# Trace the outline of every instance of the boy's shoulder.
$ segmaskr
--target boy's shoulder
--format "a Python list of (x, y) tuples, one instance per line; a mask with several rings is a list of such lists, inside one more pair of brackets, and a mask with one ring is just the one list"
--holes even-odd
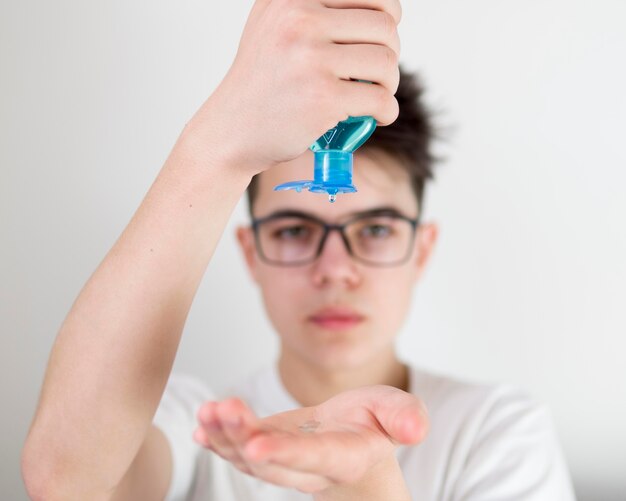
[(504, 382), (491, 382), (481, 381), (471, 378), (462, 378), (458, 376), (421, 368), (415, 365), (409, 365), (410, 377), (410, 392), (423, 399), (430, 401), (434, 404), (438, 405), (446, 401), (459, 402), (467, 400), (477, 401), (498, 399), (503, 397), (515, 395), (519, 398), (532, 400), (531, 394), (526, 390), (518, 386)]
[(546, 406), (534, 397), (525, 389), (509, 383), (502, 383), (484, 382), (445, 374), (416, 367), (410, 365), (410, 391), (423, 401), (431, 415), (445, 415), (448, 421), (452, 415), (463, 421), (471, 420), (482, 422), (499, 415), (524, 415), (547, 412)]
[[(446, 443), (447, 454), (463, 458), (464, 463), (484, 453), (486, 458), (500, 457), (492, 451), (509, 451), (518, 455), (522, 448), (538, 455), (547, 450), (554, 451), (558, 450), (552, 416), (547, 405), (534, 397), (525, 389), (509, 383), (488, 383), (462, 379), (412, 367), (412, 392), (424, 402), (430, 417), (431, 428), (424, 449), (430, 449), (429, 445), (438, 448)], [(427, 455), (435, 454), (431, 450)]]

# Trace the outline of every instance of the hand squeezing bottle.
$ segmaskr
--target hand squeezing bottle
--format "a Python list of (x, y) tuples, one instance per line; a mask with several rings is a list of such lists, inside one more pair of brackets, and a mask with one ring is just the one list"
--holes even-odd
[(370, 116), (361, 116), (359, 117), (350, 117), (346, 120), (340, 122), (333, 128), (329, 130), (308, 148), (315, 153), (314, 162), (314, 179), (310, 180), (293, 181), (281, 184), (275, 187), (275, 191), (294, 189), (299, 193), (305, 188), (314, 193), (327, 193), (332, 204), (336, 199), (336, 195), (340, 193), (350, 193), (358, 191), (352, 183), (353, 163), (353, 152), (358, 148), (369, 138), (376, 128), (376, 120)]

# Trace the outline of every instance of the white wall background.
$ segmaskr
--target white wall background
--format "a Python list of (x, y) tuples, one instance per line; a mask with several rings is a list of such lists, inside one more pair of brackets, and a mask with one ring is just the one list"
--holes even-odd
[[(431, 0), (405, 1), (401, 31), (404, 65), (421, 71), (429, 88), (427, 101), (440, 112), (440, 123), (453, 131), (440, 150), (448, 157), (427, 197), (427, 215), (442, 225), (440, 245), (399, 341), (406, 358), (430, 368), (469, 378), (517, 383), (551, 406), (581, 500), (626, 500), (626, 363), (626, 240), (624, 219), (626, 215), (626, 98), (626, 3), (622, 0)], [(81, 288), (126, 225), (156, 175), (186, 120), (221, 81), (233, 58), (252, 1), (165, 0), (89, 2), (63, 0), (2, 0), (0, 15), (0, 394), (0, 487), (3, 500), (24, 500), (17, 457), (33, 412), (52, 340)], [(277, 346), (255, 291), (244, 272), (231, 229), (246, 218), (243, 202), (238, 208), (200, 288), (188, 320), (176, 368), (197, 373), (217, 388), (275, 356)]]

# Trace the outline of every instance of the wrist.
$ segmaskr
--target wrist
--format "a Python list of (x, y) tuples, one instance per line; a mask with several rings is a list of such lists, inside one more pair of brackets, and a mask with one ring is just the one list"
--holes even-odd
[(338, 484), (314, 494), (314, 501), (352, 501), (356, 500), (363, 501), (387, 499), (397, 501), (410, 501), (410, 495), (403, 476), (402, 471), (394, 453), (392, 453), (375, 465), (360, 479), (356, 482), (351, 484)]
[[(177, 184), (187, 185), (192, 191), (207, 192), (225, 192), (230, 191), (229, 187), (235, 187), (240, 197), (251, 181), (253, 174), (246, 170), (232, 153), (225, 148), (218, 137), (213, 135), (205, 124), (198, 123), (195, 119), (191, 119), (185, 125), (178, 137), (161, 171), (160, 176), (175, 180)], [(185, 187), (180, 188), (186, 191)]]
[(244, 177), (249, 180), (255, 175), (266, 170), (276, 163), (263, 158), (252, 150), (246, 140), (241, 137), (236, 126), (232, 125), (232, 111), (223, 105), (224, 101), (216, 90), (202, 105), (185, 125), (180, 137), (189, 148), (193, 149), (198, 157), (214, 164), (227, 165), (235, 176)]

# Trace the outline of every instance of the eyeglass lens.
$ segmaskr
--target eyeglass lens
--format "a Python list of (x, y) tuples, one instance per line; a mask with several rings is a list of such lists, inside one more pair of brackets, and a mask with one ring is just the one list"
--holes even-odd
[[(413, 233), (413, 225), (400, 217), (386, 216), (374, 216), (357, 219), (346, 225), (344, 232), (354, 256), (365, 261), (378, 264), (389, 264), (402, 260), (410, 249)], [(258, 226), (258, 240), (262, 253), (266, 259), (278, 263), (291, 264), (310, 261), (315, 259), (321, 241), (324, 235), (324, 227), (321, 223), (303, 218), (287, 216), (266, 221)]]

